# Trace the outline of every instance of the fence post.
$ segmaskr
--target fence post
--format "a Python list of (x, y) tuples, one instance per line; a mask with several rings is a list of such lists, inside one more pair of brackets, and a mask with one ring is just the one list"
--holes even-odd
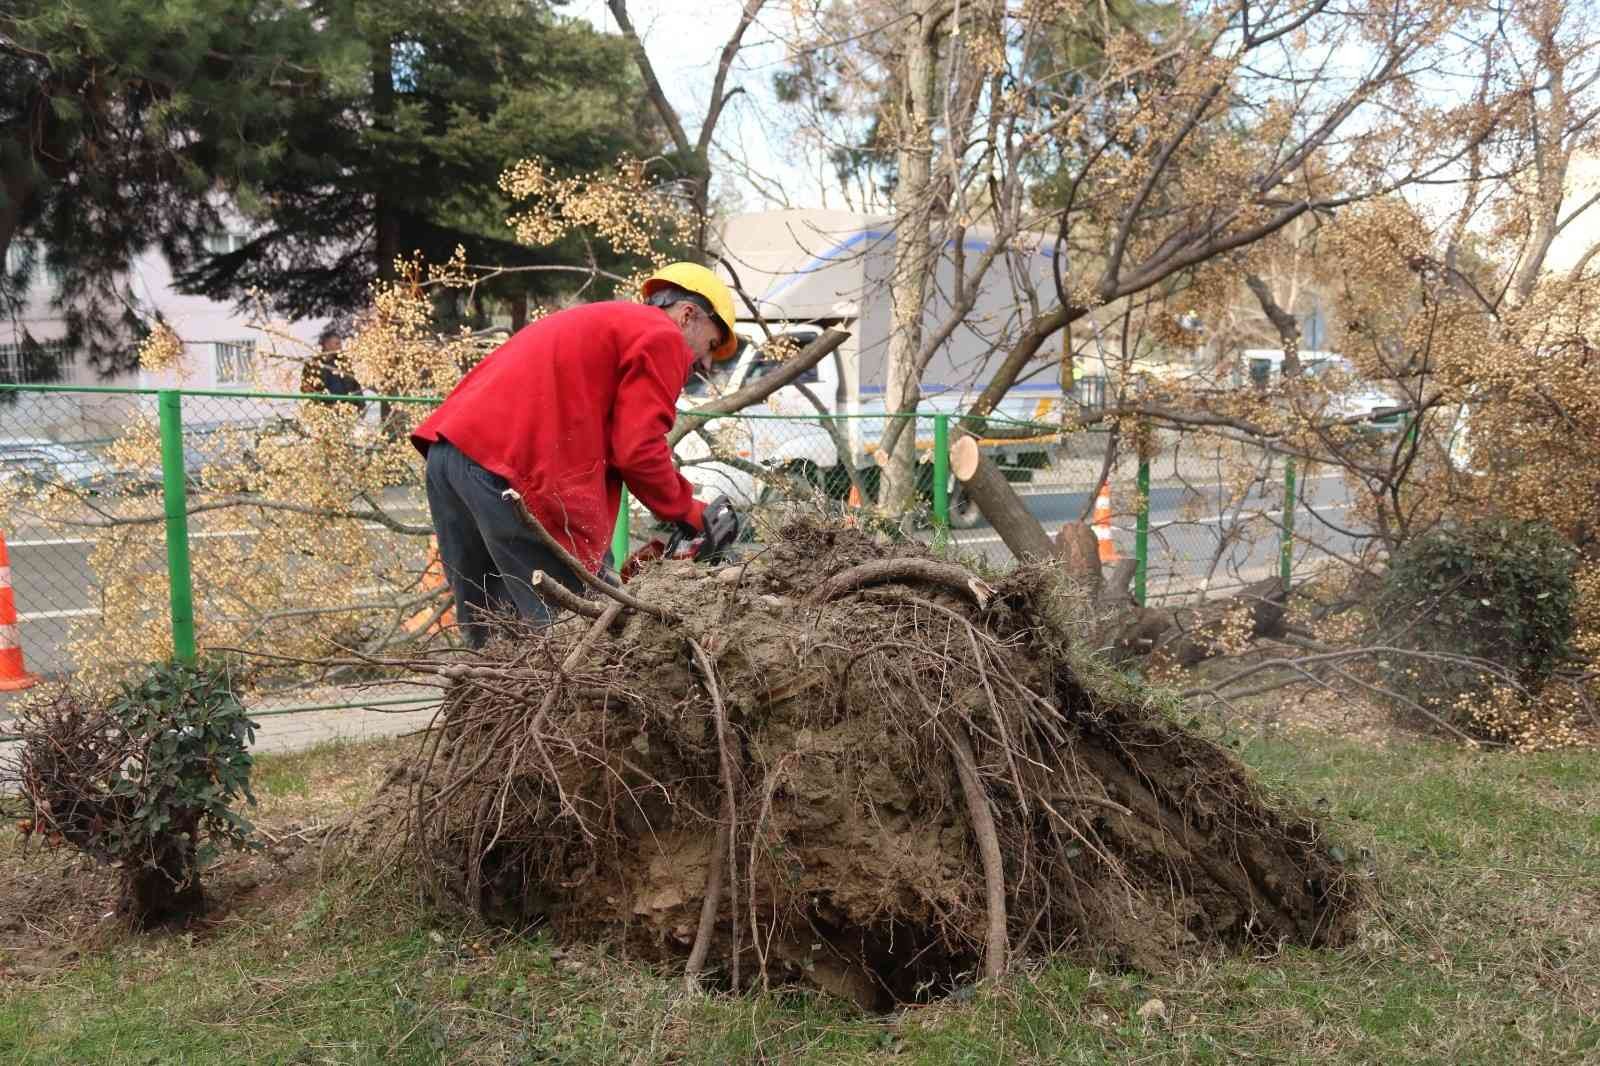
[(158, 406), (163, 478), (163, 497), (170, 594), (170, 608), (175, 657), (179, 663), (193, 666), (197, 659), (189, 537), (188, 530), (181, 395), (178, 390), (164, 389), (158, 393)]
[(1137, 474), (1137, 503), (1135, 547), (1136, 565), (1134, 577), (1134, 594), (1137, 605), (1146, 606), (1149, 551), (1150, 473), (1150, 460), (1142, 448)]
[(1285, 467), (1285, 497), (1282, 518), (1282, 536), (1280, 554), (1280, 574), (1283, 585), (1287, 588), (1291, 580), (1294, 516), (1296, 505), (1296, 468), (1293, 456), (1286, 458)]
[(631, 545), (630, 534), (630, 494), (625, 484), (621, 491), (619, 509), (613, 533), (611, 549), (613, 567), (620, 572), (627, 561)]
[(936, 546), (943, 546), (949, 537), (949, 440), (948, 429), (949, 415), (936, 413), (933, 417), (934, 423), (933, 469), (932, 499)]

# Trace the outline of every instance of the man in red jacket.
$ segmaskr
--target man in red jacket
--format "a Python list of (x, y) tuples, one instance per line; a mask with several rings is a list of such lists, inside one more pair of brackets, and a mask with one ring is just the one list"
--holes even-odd
[[(581, 581), (527, 530), (501, 492), (514, 488), (540, 523), (592, 572), (601, 568), (614, 529), (623, 485), (658, 518), (700, 532), (706, 528), (706, 509), (676, 468), (665, 436), (676, 418), (676, 401), (691, 371), (732, 355), (736, 347), (732, 293), (710, 270), (690, 262), (664, 267), (643, 284), (645, 303), (609, 302), (580, 306), (545, 317), (527, 326), (470, 371), (410, 439), (426, 457), (426, 488), (439, 551), (467, 643), (480, 648), (489, 637), (488, 614), (511, 610), (534, 625), (548, 622), (555, 612), (528, 584), (532, 573), (540, 569), (575, 592)], [(729, 522), (719, 519), (714, 525), (725, 538)]]

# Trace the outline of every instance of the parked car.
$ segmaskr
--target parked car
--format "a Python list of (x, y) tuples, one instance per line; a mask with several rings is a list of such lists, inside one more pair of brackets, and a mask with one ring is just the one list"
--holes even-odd
[[(1363, 418), (1354, 424), (1358, 430), (1377, 433), (1394, 433), (1405, 428), (1406, 420), (1398, 411), (1389, 410), (1403, 405), (1399, 398), (1382, 385), (1361, 378), (1349, 360), (1335, 353), (1316, 350), (1300, 351), (1301, 372), (1308, 377), (1318, 379), (1328, 386), (1327, 402), (1320, 413), (1331, 418)], [(1281, 381), (1284, 356), (1281, 350), (1253, 349), (1241, 352), (1241, 368), (1246, 379), (1254, 388), (1265, 389)]]
[(37, 437), (0, 437), (0, 482), (34, 487), (62, 486), (81, 492), (96, 493), (106, 491), (117, 482), (117, 473), (111, 466), (87, 452), (69, 445)]

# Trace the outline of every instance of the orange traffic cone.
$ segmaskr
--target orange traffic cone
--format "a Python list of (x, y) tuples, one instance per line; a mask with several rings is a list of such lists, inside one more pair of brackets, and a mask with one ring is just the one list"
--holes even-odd
[(853, 480), (848, 496), (846, 510), (843, 517), (845, 526), (849, 528), (856, 528), (858, 524), (856, 513), (861, 509), (861, 492)]
[(1108, 480), (1100, 486), (1093, 513), (1092, 525), (1098, 542), (1099, 556), (1101, 563), (1115, 563), (1120, 560), (1112, 529), (1111, 495)]
[[(430, 539), (429, 557), (422, 576), (422, 587), (425, 592), (434, 592), (447, 584), (438, 550), (437, 537), (433, 535)], [(408, 632), (415, 633), (422, 629), (434, 614), (435, 608), (425, 606), (405, 622), (405, 628)], [(453, 606), (444, 611), (430, 628), (430, 632), (437, 632), (454, 623), (454, 611)]]
[(38, 677), (26, 672), (20, 643), (20, 635), (12, 585), (9, 556), (4, 536), (0, 532), (0, 691), (16, 691), (32, 687), (40, 681)]

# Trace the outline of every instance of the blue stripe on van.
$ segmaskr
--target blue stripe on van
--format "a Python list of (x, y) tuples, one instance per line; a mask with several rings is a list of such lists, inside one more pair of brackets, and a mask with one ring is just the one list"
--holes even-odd
[[(854, 247), (868, 240), (880, 240), (893, 236), (891, 231), (862, 230), (835, 246), (815, 256), (787, 280), (766, 291), (763, 295), (757, 298), (758, 303), (774, 302), (780, 294), (799, 282), (808, 274), (819, 270)], [(990, 246), (988, 242), (969, 239), (963, 243), (964, 251), (982, 253), (987, 251)], [(1048, 260), (1053, 256), (1051, 252), (1042, 249), (1036, 254)], [(955, 241), (946, 241), (946, 247), (953, 245)]]

